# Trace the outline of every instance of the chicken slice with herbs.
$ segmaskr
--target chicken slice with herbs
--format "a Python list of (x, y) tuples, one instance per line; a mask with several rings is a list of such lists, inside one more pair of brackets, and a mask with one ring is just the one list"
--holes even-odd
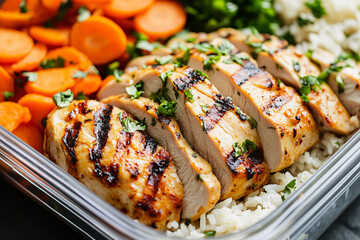
[(166, 228), (167, 222), (179, 221), (183, 196), (183, 188), (175, 169), (172, 158), (168, 152), (161, 147), (144, 131), (146, 127), (144, 123), (136, 121), (131, 115), (124, 111), (110, 105), (93, 101), (73, 101), (68, 107), (56, 109), (49, 115), (45, 132), (44, 148), (46, 156), (102, 198), (129, 216), (147, 225), (160, 229)]
[(184, 196), (182, 208), (182, 219), (197, 220), (203, 214), (211, 210), (218, 201), (220, 197), (221, 185), (213, 173), (210, 164), (191, 149), (189, 145), (182, 135), (179, 127), (176, 121), (171, 117), (162, 116), (160, 112), (159, 105), (151, 100), (142, 97), (135, 99), (139, 96), (135, 93), (141, 91), (139, 86), (137, 90), (133, 85), (132, 90), (128, 90), (133, 96), (125, 95), (113, 96), (102, 100), (106, 103), (123, 109), (139, 119), (144, 119), (147, 126), (147, 132), (163, 147), (170, 153), (173, 158), (178, 175), (183, 184), (184, 192)]
[(357, 126), (350, 119), (350, 115), (331, 88), (327, 85), (325, 81), (317, 78), (320, 74), (318, 67), (314, 64), (299, 50), (294, 46), (289, 46), (286, 41), (273, 36), (252, 34), (248, 35), (238, 30), (222, 29), (212, 35), (214, 36), (218, 35), (226, 38), (238, 49), (253, 55), (260, 66), (265, 68), (276, 78), (278, 78), (286, 84), (295, 88), (300, 92), (304, 101), (310, 109), (319, 125), (320, 130), (333, 132), (338, 134), (342, 134), (346, 135), (351, 133)]
[[(267, 183), (269, 178), (269, 172), (266, 164), (263, 160), (263, 151), (252, 119), (247, 116), (234, 106), (231, 99), (222, 96), (201, 71), (195, 70), (188, 67), (176, 68), (171, 64), (160, 66), (151, 64), (148, 68), (130, 73), (134, 76), (134, 84), (140, 81), (144, 81), (144, 97), (150, 97), (161, 104), (162, 116), (175, 116), (185, 138), (189, 143), (199, 154), (210, 162), (214, 173), (220, 181), (222, 188), (221, 199), (232, 198), (236, 199), (246, 195)], [(120, 93), (126, 93), (124, 89)], [(158, 86), (158, 90), (153, 91)]]

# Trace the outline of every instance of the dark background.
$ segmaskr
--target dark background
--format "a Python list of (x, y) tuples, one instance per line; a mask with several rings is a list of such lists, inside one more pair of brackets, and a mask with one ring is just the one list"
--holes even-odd
[[(59, 219), (31, 200), (0, 177), (0, 187), (1, 191), (0, 204), (0, 211), (1, 215), (0, 220), (0, 239), (3, 240), (23, 239), (52, 240), (63, 239), (70, 240), (74, 239), (79, 240), (85, 239), (81, 235), (72, 229)], [(358, 197), (339, 218), (335, 223), (331, 225), (327, 231), (322, 235), (321, 240), (360, 240), (360, 198)]]

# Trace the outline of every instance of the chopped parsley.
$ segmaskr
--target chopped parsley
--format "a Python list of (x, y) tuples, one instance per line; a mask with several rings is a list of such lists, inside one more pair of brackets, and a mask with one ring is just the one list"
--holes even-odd
[(158, 114), (161, 114), (163, 116), (173, 116), (175, 113), (176, 109), (176, 105), (177, 105), (175, 101), (172, 101), (162, 100), (157, 110)]
[(60, 21), (63, 20), (63, 19), (69, 10), (73, 7), (73, 3), (72, 0), (64, 0), (66, 1), (62, 1), (59, 8), (58, 9), (58, 13), (56, 17), (55, 18), (56, 21)]
[(76, 79), (82, 78), (81, 79), (87, 78), (86, 77), (89, 73), (78, 70), (79, 71), (77, 71), (71, 76)]
[(326, 13), (325, 9), (322, 5), (322, 0), (314, 0), (310, 1), (306, 1), (304, 5), (310, 9), (312, 13), (315, 18), (320, 18), (327, 14)]
[(123, 71), (119, 69), (120, 64), (119, 61), (115, 61), (111, 63), (110, 63), (106, 68), (105, 72), (107, 76), (112, 75), (114, 76), (116, 82), (121, 82), (121, 76), (123, 75)]
[(252, 118), (250, 118), (248, 119), (251, 129), (253, 129), (257, 127), (257, 125), (258, 125), (256, 120)]
[(159, 59), (155, 59), (155, 61), (158, 65), (162, 65), (172, 62), (173, 58), (172, 56), (165, 56)]
[(242, 154), (247, 153), (251, 150), (249, 149), (256, 150), (257, 148), (256, 143), (248, 139), (247, 138), (244, 142), (239, 145), (239, 143), (237, 142), (234, 143), (233, 146), (235, 154), (234, 156), (237, 157), (241, 156)]
[(151, 126), (155, 126), (156, 125), (156, 121), (154, 117), (152, 117), (152, 119)]
[(26, 79), (30, 82), (35, 82), (37, 79), (37, 73), (35, 72), (23, 72), (22, 75), (28, 78)]
[(138, 98), (144, 93), (143, 89), (144, 85), (144, 83), (145, 82), (141, 81), (140, 82), (134, 85), (127, 87), (126, 88), (126, 92), (131, 96), (131, 100), (137, 99)]
[(313, 24), (314, 22), (310, 19), (306, 17), (299, 15), (301, 16), (297, 17), (296, 21), (297, 21), (298, 26), (303, 27), (301, 26), (305, 26), (309, 24)]
[(252, 50), (251, 55), (254, 56), (252, 57), (256, 59), (259, 53), (265, 51), (263, 47), (263, 43), (259, 42), (247, 42), (248, 45), (253, 48), (253, 52)]
[(188, 63), (190, 56), (190, 48), (187, 48), (185, 52), (181, 58), (177, 58), (177, 61), (181, 64), (179, 65), (184, 65), (184, 66), (188, 65)]
[(212, 231), (205, 231), (203, 232), (206, 237), (214, 237), (216, 235), (216, 231), (214, 230)]
[(74, 96), (73, 92), (69, 89), (63, 92), (60, 92), (56, 94), (53, 96), (53, 100), (57, 107), (63, 108), (69, 106), (72, 101), (74, 100)]
[(227, 40), (225, 39), (223, 39), (218, 48), (218, 49), (220, 53), (220, 54), (225, 55), (230, 54), (234, 49), (235, 48), (234, 45)]
[(278, 77), (277, 80), (276, 79), (278, 87), (280, 87), (281, 83), (281, 81)]
[(136, 131), (143, 131), (146, 129), (146, 125), (145, 121), (138, 121), (133, 119), (129, 117), (123, 119), (122, 114), (121, 112), (119, 115), (119, 118), (123, 127), (125, 132), (132, 133), (133, 133)]
[(202, 174), (198, 174), (197, 177), (197, 181), (204, 181), (204, 180), (201, 175)]
[(152, 43), (148, 42), (148, 37), (145, 35), (141, 33), (135, 33), (133, 34), (136, 39), (136, 40), (135, 44), (128, 43), (126, 52), (129, 53), (131, 59), (144, 55), (144, 51), (146, 52), (150, 52), (156, 49), (163, 47), (163, 45), (158, 42), (154, 42)]
[(193, 95), (190, 89), (186, 89), (184, 92), (185, 98), (185, 102), (187, 101), (193, 103), (194, 101)]
[(8, 101), (9, 98), (14, 96), (14, 93), (9, 91), (5, 91), (4, 93), (3, 91), (4, 100), (7, 101)]
[(197, 158), (197, 157), (196, 153), (194, 153), (191, 155), (195, 158)]
[(307, 95), (313, 90), (317, 92), (318, 91), (321, 89), (321, 81), (317, 80), (319, 79), (311, 75), (307, 75), (309, 76), (302, 77), (300, 80), (300, 81), (302, 85), (300, 91), (299, 90), (302, 100), (305, 102), (309, 102), (308, 96)]
[(236, 63), (240, 64), (242, 67), (244, 63), (243, 61), (245, 60), (249, 60), (250, 59), (246, 57), (242, 57), (238, 55), (235, 55), (231, 57), (231, 60)]
[(57, 57), (56, 59), (48, 59), (44, 60), (40, 63), (40, 67), (43, 69), (57, 68), (61, 68), (65, 67), (65, 59), (61, 57)]
[(296, 72), (300, 72), (301, 69), (300, 64), (299, 62), (294, 62), (293, 64), (293, 68)]
[(164, 88), (166, 86), (166, 82), (169, 76), (171, 76), (171, 75), (173, 72), (173, 70), (168, 70), (170, 71), (162, 72), (159, 77), (162, 81), (163, 85)]
[(285, 187), (282, 193), (284, 193), (281, 196), (281, 197), (284, 202), (285, 198), (285, 194), (291, 194), (291, 192), (296, 190), (296, 179), (294, 179), (288, 183)]
[(221, 56), (219, 55), (211, 55), (206, 59), (204, 60), (203, 65), (203, 69), (208, 71), (212, 69), (211, 68), (212, 64), (216, 64), (216, 62), (220, 60)]
[(82, 92), (84, 91), (82, 91), (78, 93), (76, 97), (77, 100), (86, 100), (86, 95)]
[(20, 13), (27, 13), (28, 12), (28, 8), (26, 2), (26, 0), (22, 0), (19, 5)]
[(81, 6), (80, 8), (79, 6), (77, 18), (77, 22), (82, 22), (88, 19), (91, 15), (90, 11), (84, 6)]
[(209, 104), (204, 104), (206, 105), (200, 105), (202, 109), (205, 113), (208, 113), (210, 109), (210, 108)]
[(336, 78), (336, 82), (338, 87), (338, 92), (339, 94), (343, 93), (345, 89), (344, 88), (344, 84), (343, 80), (339, 74)]

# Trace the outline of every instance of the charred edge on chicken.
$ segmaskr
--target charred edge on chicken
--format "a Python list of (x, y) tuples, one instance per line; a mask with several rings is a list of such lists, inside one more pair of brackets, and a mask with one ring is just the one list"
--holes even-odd
[(271, 115), (270, 109), (277, 108), (275, 109), (279, 109), (281, 108), (291, 100), (291, 96), (290, 95), (282, 96), (280, 94), (272, 98), (268, 104), (268, 105), (262, 107), (262, 110), (265, 114), (270, 115)]
[(220, 94), (216, 94), (212, 96), (215, 101), (215, 103), (209, 110), (206, 114), (199, 117), (203, 122), (203, 128), (206, 133), (207, 133), (214, 128), (218, 121), (224, 116), (226, 112), (232, 109), (234, 109), (234, 106), (232, 102), (232, 99), (228, 97), (224, 97)]
[(262, 174), (263, 172), (263, 166), (259, 166), (257, 165), (262, 164), (263, 160), (263, 154), (261, 149), (257, 149), (252, 151), (246, 156), (244, 154), (237, 157), (235, 157), (235, 153), (234, 149), (228, 156), (227, 155), (226, 162), (231, 171), (236, 175), (240, 174), (243, 170), (244, 168), (246, 169), (247, 179), (250, 180), (256, 174)]
[(85, 115), (90, 112), (92, 111), (90, 110), (88, 110), (87, 107), (87, 102), (85, 101), (83, 101), (75, 104), (75, 108), (69, 113), (68, 117), (71, 121), (76, 115), (80, 114)]
[(200, 81), (205, 81), (206, 77), (206, 76), (190, 68), (186, 68), (184, 72), (184, 76), (180, 78), (175, 79), (173, 82), (176, 86), (178, 91), (183, 91), (190, 88)]
[(239, 70), (232, 74), (232, 78), (238, 86), (240, 86), (250, 79), (252, 77), (262, 72), (259, 68), (254, 65), (251, 61), (248, 61), (244, 60), (246, 61), (243, 66), (243, 67), (239, 69)]
[(76, 169), (75, 166), (74, 166), (77, 160), (76, 157), (75, 148), (81, 127), (82, 123), (80, 122), (75, 122), (65, 129), (65, 133), (62, 139), (63, 143), (64, 143), (71, 158), (72, 162), (71, 166), (73, 166), (72, 169)]

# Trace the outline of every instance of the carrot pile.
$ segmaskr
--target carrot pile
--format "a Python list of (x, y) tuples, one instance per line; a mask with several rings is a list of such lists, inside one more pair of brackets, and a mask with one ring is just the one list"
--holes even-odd
[[(120, 68), (125, 64), (131, 54), (126, 51), (134, 40), (133, 33), (138, 32), (146, 36), (151, 41), (163, 40), (182, 30), (186, 22), (186, 14), (184, 8), (176, 2), (171, 0), (1, 0), (0, 4), (0, 124), (38, 151), (42, 152), (43, 133), (47, 115), (56, 108), (56, 95), (71, 93), (75, 99), (89, 99), (95, 94), (104, 82), (104, 78), (117, 76), (121, 72)], [(108, 65), (118, 67), (111, 72), (107, 73)]]

